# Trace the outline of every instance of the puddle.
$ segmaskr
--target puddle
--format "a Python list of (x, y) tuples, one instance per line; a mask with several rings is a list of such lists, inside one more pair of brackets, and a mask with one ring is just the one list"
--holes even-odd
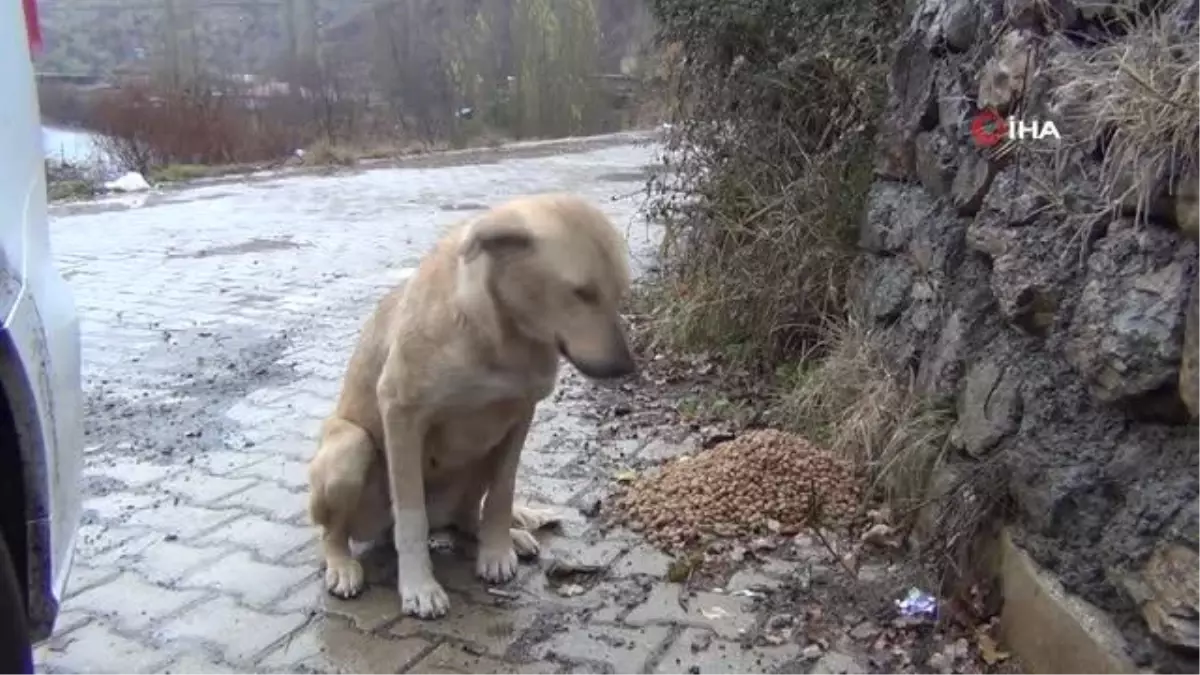
[(596, 181), (607, 182), (618, 182), (623, 183), (645, 181), (651, 174), (647, 171), (629, 171), (627, 172), (616, 172), (601, 174), (596, 177)]
[(462, 202), (460, 203), (447, 203), (441, 204), (438, 208), (443, 211), (448, 211), (452, 212), (461, 211), (466, 211), (485, 210), (489, 208), (487, 205), (475, 202)]
[(166, 257), (171, 258), (203, 258), (227, 255), (240, 255), (250, 253), (257, 253), (301, 248), (302, 245), (287, 239), (269, 239), (256, 238), (237, 244), (219, 246), (202, 249), (193, 253), (168, 253)]

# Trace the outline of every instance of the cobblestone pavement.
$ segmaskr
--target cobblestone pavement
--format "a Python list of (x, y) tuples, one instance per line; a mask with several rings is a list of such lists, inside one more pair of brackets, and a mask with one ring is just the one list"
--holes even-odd
[[(734, 641), (762, 620), (743, 597), (711, 593), (684, 603), (679, 586), (664, 581), (668, 560), (627, 533), (602, 535), (579, 510), (604, 491), (615, 463), (641, 451), (642, 441), (598, 442), (589, 386), (568, 369), (556, 399), (544, 403), (524, 455), (518, 490), (529, 500), (563, 507), (568, 517), (559, 532), (543, 535), (543, 559), (561, 555), (608, 568), (570, 588), (555, 587), (538, 565), (525, 564), (517, 580), (497, 593), (473, 577), (470, 559), (453, 551), (435, 554), (436, 573), (452, 595), (452, 611), (445, 619), (425, 622), (401, 617), (386, 554), (368, 551), (370, 589), (353, 602), (332, 599), (321, 589), (313, 530), (305, 518), (305, 469), (320, 418), (329, 411), (357, 330), (381, 292), (413, 265), (449, 222), (511, 194), (570, 188), (596, 199), (627, 231), (636, 260), (651, 250), (657, 235), (636, 216), (645, 167), (655, 159), (651, 147), (611, 144), (587, 151), (527, 153), (518, 159), (427, 168), (392, 168), (324, 176), (297, 176), (200, 187), (59, 211), (52, 226), (57, 255), (73, 286), (82, 312), (89, 414), (85, 512), (73, 572), (56, 633), (36, 654), (44, 672), (682, 672), (743, 672), (794, 667), (801, 644), (743, 650)], [(729, 584), (777, 584), (770, 568)]]

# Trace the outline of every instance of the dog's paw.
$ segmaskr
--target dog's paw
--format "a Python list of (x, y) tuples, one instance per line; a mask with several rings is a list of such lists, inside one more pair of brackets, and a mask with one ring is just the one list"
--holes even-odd
[(401, 609), (404, 614), (423, 619), (431, 619), (440, 617), (446, 614), (449, 608), (449, 597), (440, 584), (431, 577), (420, 580), (414, 580), (407, 582), (402, 578), (398, 584), (398, 589), (401, 600)]
[(349, 559), (342, 563), (328, 563), (325, 575), (325, 584), (329, 593), (341, 599), (351, 599), (361, 594), (364, 588), (364, 575), (362, 565), (355, 559)]
[(479, 577), (491, 583), (499, 584), (508, 582), (516, 576), (518, 568), (518, 558), (512, 542), (501, 546), (483, 546), (479, 548), (476, 564), (476, 572)]
[(524, 559), (533, 558), (537, 557), (540, 551), (540, 544), (534, 535), (529, 531), (517, 528), (511, 528), (510, 533), (512, 540), (514, 549), (518, 557)]

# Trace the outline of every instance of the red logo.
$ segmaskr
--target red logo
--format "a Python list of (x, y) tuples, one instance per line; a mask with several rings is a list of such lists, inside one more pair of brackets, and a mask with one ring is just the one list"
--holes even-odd
[(1008, 122), (992, 109), (983, 110), (973, 118), (970, 127), (970, 133), (979, 147), (992, 147), (999, 143), (1008, 136)]

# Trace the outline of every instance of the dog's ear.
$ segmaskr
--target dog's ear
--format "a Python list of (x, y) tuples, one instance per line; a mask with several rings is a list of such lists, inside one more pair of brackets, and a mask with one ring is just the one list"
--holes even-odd
[(490, 219), (481, 221), (471, 226), (460, 249), (460, 254), (465, 262), (470, 262), (483, 253), (496, 256), (527, 251), (533, 249), (534, 241), (532, 233), (519, 222), (506, 222)]

